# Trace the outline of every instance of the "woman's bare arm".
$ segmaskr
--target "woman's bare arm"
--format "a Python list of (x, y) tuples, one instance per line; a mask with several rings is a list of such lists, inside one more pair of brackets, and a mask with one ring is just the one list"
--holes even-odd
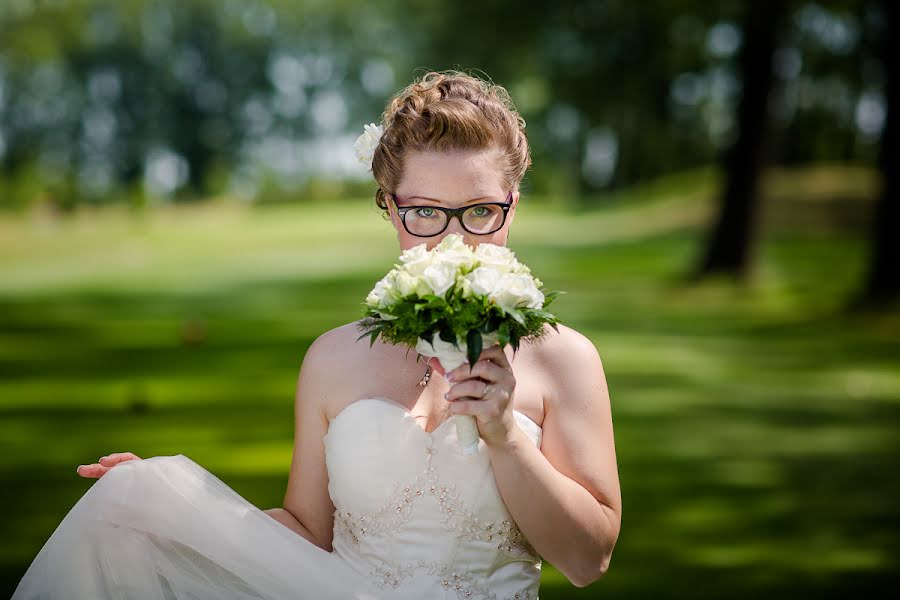
[(319, 546), (331, 552), (333, 537), (333, 515), (335, 508), (328, 491), (329, 482), (325, 458), (324, 437), (328, 428), (328, 420), (325, 411), (326, 401), (334, 391), (334, 384), (342, 379), (338, 370), (344, 366), (336, 357), (346, 356), (347, 331), (354, 332), (345, 326), (325, 332), (311, 344), (303, 360), (299, 373), (295, 401), (295, 431), (294, 448), (283, 508), (305, 528)]
[(620, 528), (622, 505), (614, 445), (610, 402), (601, 360), (591, 341), (568, 327), (560, 326), (560, 335), (548, 343), (543, 359), (551, 378), (553, 397), (547, 399), (540, 450), (519, 428), (508, 444), (488, 447), (497, 484), (512, 517), (538, 553), (566, 576), (576, 586), (583, 587), (597, 580), (607, 571)]

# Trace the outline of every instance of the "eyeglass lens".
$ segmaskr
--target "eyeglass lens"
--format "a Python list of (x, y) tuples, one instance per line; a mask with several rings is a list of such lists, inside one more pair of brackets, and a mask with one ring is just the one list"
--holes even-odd
[[(431, 207), (418, 207), (405, 212), (405, 225), (412, 234), (426, 236), (435, 235), (441, 232), (447, 225), (448, 215), (444, 212)], [(502, 227), (504, 219), (504, 212), (501, 206), (495, 205), (476, 205), (465, 211), (462, 215), (462, 221), (465, 227), (473, 233), (480, 234), (492, 233)]]

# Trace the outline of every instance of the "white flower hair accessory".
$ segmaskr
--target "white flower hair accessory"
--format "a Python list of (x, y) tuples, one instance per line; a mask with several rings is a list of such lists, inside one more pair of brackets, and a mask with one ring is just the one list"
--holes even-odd
[(364, 126), (364, 132), (357, 139), (354, 146), (356, 154), (356, 158), (371, 171), (374, 154), (383, 133), (383, 126), (371, 123)]

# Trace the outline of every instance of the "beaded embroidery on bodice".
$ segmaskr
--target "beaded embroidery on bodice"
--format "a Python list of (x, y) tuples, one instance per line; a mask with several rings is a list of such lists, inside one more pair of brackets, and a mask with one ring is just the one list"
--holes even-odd
[[(333, 552), (370, 579), (376, 587), (395, 592), (397, 598), (435, 598), (536, 599), (540, 580), (541, 559), (515, 525), (499, 493), (484, 442), (480, 440), (477, 454), (463, 455), (456, 434), (456, 418), (447, 419), (432, 432), (426, 432), (405, 407), (387, 398), (373, 397), (354, 401), (333, 418), (324, 439), (330, 494), (335, 506)], [(514, 411), (519, 426), (539, 447), (542, 429), (524, 414)]]

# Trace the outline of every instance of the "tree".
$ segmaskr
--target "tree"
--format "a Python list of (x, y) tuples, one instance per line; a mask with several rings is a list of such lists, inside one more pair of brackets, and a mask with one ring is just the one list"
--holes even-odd
[(767, 135), (770, 127), (768, 104), (773, 84), (772, 66), (779, 26), (787, 10), (787, 3), (779, 0), (748, 1), (745, 6), (744, 39), (738, 59), (743, 88), (737, 115), (737, 137), (724, 156), (726, 179), (721, 199), (719, 213), (703, 257), (692, 276), (696, 280), (720, 271), (741, 279), (748, 275), (755, 240), (760, 174), (764, 164)]
[(882, 34), (881, 54), (886, 81), (886, 121), (882, 133), (879, 160), (879, 167), (883, 176), (883, 189), (875, 211), (872, 227), (872, 242), (869, 267), (863, 290), (851, 303), (851, 308), (874, 307), (888, 304), (900, 297), (900, 238), (897, 234), (900, 229), (900, 189), (898, 152), (900, 153), (900, 93), (900, 78), (898, 74), (900, 63), (897, 58), (900, 47), (896, 38), (900, 31), (900, 6), (890, 0), (881, 0), (879, 4), (885, 19), (886, 27)]

